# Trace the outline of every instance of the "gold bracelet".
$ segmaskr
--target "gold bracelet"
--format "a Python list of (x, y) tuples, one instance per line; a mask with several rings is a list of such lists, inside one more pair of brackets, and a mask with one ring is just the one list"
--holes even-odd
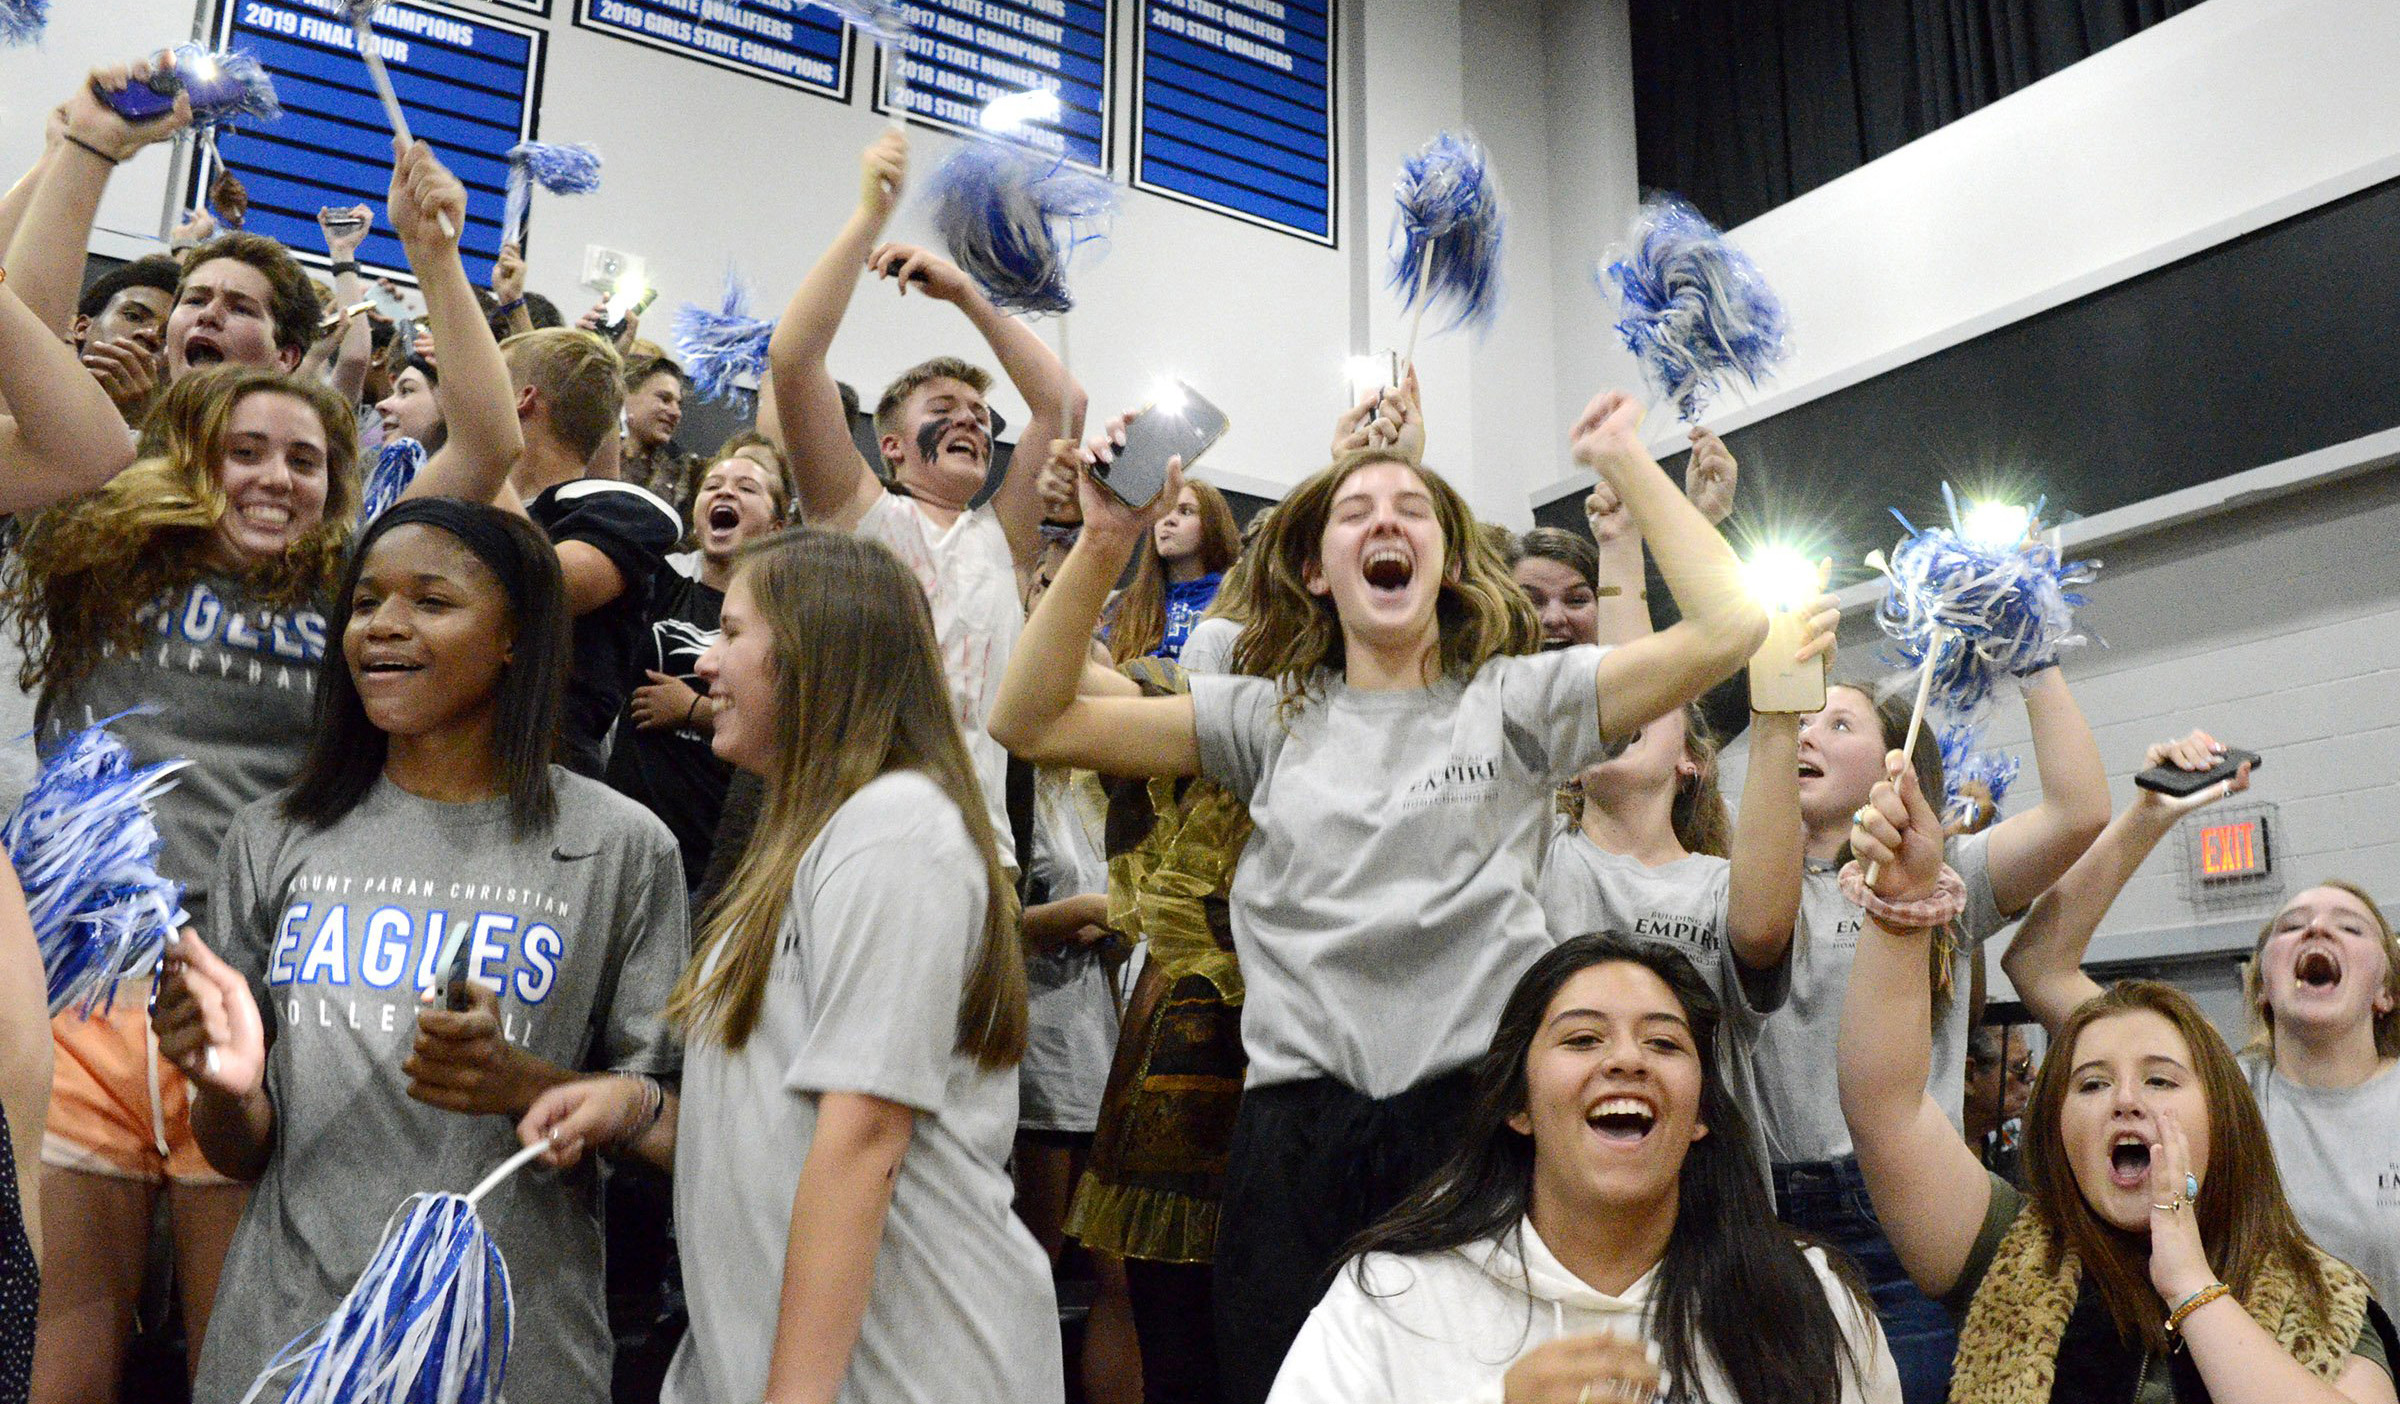
[(2231, 1288), (2222, 1282), (2216, 1282), (2193, 1293), (2171, 1311), (2165, 1323), (2165, 1329), (2170, 1333), (2178, 1333), (2184, 1321), (2197, 1310), (2220, 1298), (2230, 1294)]

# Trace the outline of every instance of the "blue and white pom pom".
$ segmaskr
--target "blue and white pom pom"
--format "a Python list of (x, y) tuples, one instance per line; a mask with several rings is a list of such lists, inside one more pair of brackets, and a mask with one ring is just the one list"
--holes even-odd
[(204, 129), (245, 120), (264, 122), (279, 120), (283, 114), (274, 82), (253, 55), (238, 51), (210, 51), (195, 43), (187, 43), (174, 49), (174, 69), (191, 101), (194, 129)]
[(1437, 305), (1446, 317), (1446, 329), (1488, 325), (1497, 312), (1500, 288), (1499, 264), (1505, 226), (1505, 203), (1483, 147), (1471, 134), (1444, 131), (1405, 160), (1394, 190), (1396, 213), (1389, 244), (1393, 246), (1388, 284), (1400, 293), (1402, 308), (1421, 318)]
[(989, 139), (966, 142), (936, 171), (930, 184), (934, 227), (953, 260), (998, 308), (1016, 313), (1065, 313), (1075, 304), (1066, 276), (1075, 250), (1104, 236), (1106, 219), (1115, 209), (1116, 191), (1108, 180), (1073, 168), (1061, 157), (1011, 142)]
[(0, 45), (28, 44), (37, 41), (45, 30), (48, 18), (48, 0), (0, 0)]
[(1655, 193), (1645, 200), (1631, 230), (1628, 254), (1605, 265), (1598, 278), (1605, 291), (1612, 287), (1623, 311), (1616, 328), (1661, 398), (1673, 403), (1684, 422), (1697, 424), (1711, 396), (1738, 378), (1755, 387), (1788, 354), (1786, 317), (1781, 303), (1755, 265), (1688, 203), (1671, 194)]
[(1994, 682), (2006, 675), (2027, 675), (2055, 663), (2061, 650), (2087, 642), (2073, 615), (2086, 599), (2072, 588), (2096, 578), (2097, 561), (2064, 562), (2035, 528), (2036, 503), (2021, 539), (2006, 543), (1976, 539), (1961, 528), (1956, 498), (1946, 483), (1943, 490), (1953, 526), (1919, 529), (1895, 508), (1893, 514), (1909, 534), (1885, 559), (1880, 552), (1868, 558), (1891, 582), (1876, 618), (1891, 642), (1887, 657), (1911, 668), (1924, 666), (1930, 650), (1937, 650), (1929, 692), (1936, 707), (1956, 717), (1971, 716), (1987, 702)]
[(548, 1148), (547, 1139), (519, 1151), (468, 1194), (430, 1193), (412, 1196), (393, 1216), (369, 1266), (326, 1323), (285, 1346), (254, 1381), (241, 1404), (496, 1404), (501, 1399), (513, 1324), (513, 1298), (507, 1266), (476, 1212), (476, 1204), (500, 1182)]
[(361, 532), (399, 499), (428, 461), (428, 451), (421, 442), (409, 437), (387, 441), (379, 450), (376, 463), (363, 486), (357, 528)]
[(768, 350), (775, 322), (754, 315), (748, 288), (737, 271), (728, 267), (721, 305), (713, 309), (689, 302), (681, 305), (673, 322), (674, 347), (696, 393), (706, 401), (732, 400), (756, 391), (767, 372)]
[(1971, 723), (1959, 723), (1940, 729), (1938, 741), (1946, 793), (1941, 817), (1945, 825), (1961, 824), (1976, 819), (1981, 800), (1967, 792), (1966, 786), (1979, 783), (1996, 815), (2021, 768), (2020, 759), (2006, 752), (1982, 750), (1982, 728)]
[(509, 167), (502, 243), (519, 243), (534, 186), (556, 195), (594, 194), (600, 187), (602, 157), (589, 144), (552, 144), (528, 141), (519, 143), (507, 152)]
[(163, 846), (151, 802), (175, 784), (172, 777), (189, 762), (178, 759), (136, 768), (128, 749), (99, 723), (74, 734), (45, 758), (33, 785), (0, 833), (21, 883), (47, 977), (49, 1011), (54, 1015), (73, 1005), (85, 1016), (111, 1007), (118, 982), (149, 972), (178, 926), (182, 885), (158, 875), (155, 862)]

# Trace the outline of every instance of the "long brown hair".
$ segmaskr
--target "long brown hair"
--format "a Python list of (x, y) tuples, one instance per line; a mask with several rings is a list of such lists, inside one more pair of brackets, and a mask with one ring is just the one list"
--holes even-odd
[[(2376, 923), (2387, 964), (2382, 989), (2393, 998), (2395, 1008), (2373, 1016), (2374, 1046), (2379, 1059), (2400, 1058), (2400, 939), (2374, 899), (2360, 886), (2341, 879), (2326, 879), (2311, 886), (2340, 890), (2357, 900)], [(2272, 1058), (2274, 1050), (2274, 1015), (2266, 1000), (2261, 966), (2264, 947), (2274, 933), (2282, 914), (2281, 909), (2263, 925), (2254, 944), (2252, 957), (2244, 969), (2244, 991), (2249, 1013), (2250, 1036), (2246, 1051)]]
[(778, 706), (774, 729), (775, 771), (767, 780), (763, 813), (727, 886), (708, 912), (698, 948), (667, 1003), (667, 1015), (686, 1030), (738, 1050), (756, 1028), (798, 866), (835, 812), (868, 783), (894, 770), (922, 771), (952, 801), (983, 861), (987, 891), (981, 946), (960, 997), (955, 1048), (987, 1070), (1013, 1066), (1023, 1055), (1027, 1024), (1027, 989), (1014, 889), (999, 862), (997, 840), (943, 679), (930, 611), (921, 587), (888, 548), (847, 534), (802, 527), (753, 542), (737, 556), (736, 581), (746, 582), (771, 640)]
[(1321, 564), (1321, 544), (1338, 491), (1356, 471), (1381, 463), (1397, 463), (1416, 473), (1428, 492), (1443, 537), (1445, 560), (1437, 606), (1439, 672), (1446, 677), (1467, 678), (1494, 656), (1535, 652), (1541, 634), (1535, 612), (1462, 498), (1440, 475), (1391, 452), (1370, 450), (1349, 454), (1300, 484), (1277, 507), (1250, 553), (1256, 557), (1239, 603), (1247, 621), (1233, 652), (1231, 672), (1276, 679), (1286, 714), (1312, 693), (1320, 670), (1338, 672), (1345, 667), (1344, 634), (1332, 598), (1311, 593), (1305, 581)]
[[(1830, 686), (1847, 688), (1867, 698), (1878, 722), (1882, 752), (1897, 750), (1906, 736), (1915, 697), (1909, 689), (1895, 686), (1879, 694), (1870, 684), (1838, 681)], [(1928, 959), (1933, 995), (1932, 1007), (1937, 1016), (1946, 1012), (1957, 995), (1955, 961), (1958, 940), (1952, 926), (1935, 928), (1928, 943)], [(1920, 726), (1909, 760), (1921, 793), (1938, 813), (1940, 797), (1947, 793), (1938, 740), (1932, 725)], [(1846, 864), (1855, 858), (1846, 839), (1835, 863)]]
[(82, 681), (107, 651), (136, 652), (142, 647), (148, 609), (209, 571), (214, 530), (230, 507), (220, 484), (226, 437), (236, 408), (254, 394), (283, 394), (306, 403), (326, 434), (327, 486), (322, 521), (272, 559), (256, 563), (237, 577), (263, 608), (291, 609), (324, 601), (339, 583), (359, 504), (355, 414), (345, 399), (321, 384), (263, 368), (225, 365), (189, 374), (165, 390), (146, 423), (142, 458), (89, 497), (43, 511), (26, 522), (22, 539), (0, 575), (0, 597), (13, 618), (23, 658), (19, 684), (27, 691), (61, 692)]
[(2076, 1008), (2054, 1039), (2029, 1100), (2024, 1157), (2033, 1210), (2082, 1265), (2087, 1280), (2096, 1285), (2121, 1338), (2160, 1353), (2170, 1348), (2156, 1289), (2149, 1279), (2147, 1240), (2112, 1227), (2092, 1209), (2076, 1181), (2060, 1128), (2061, 1111), (2074, 1075), (2076, 1043), (2085, 1029), (2104, 1019), (2147, 1010), (2169, 1021), (2186, 1043), (2207, 1107), (2208, 1174), (2193, 1209), (2208, 1260), (2237, 1297), (2248, 1298), (2261, 1270), (2273, 1262), (2292, 1274), (2312, 1312), (2329, 1311), (2328, 1287), (2282, 1189), (2265, 1125), (2246, 1080), (2224, 1041), (2190, 997), (2163, 982), (2125, 979)]
[[(1153, 531), (1144, 537), (1132, 582), (1121, 597), (1109, 638), (1112, 661), (1118, 665), (1157, 650), (1166, 635), (1166, 571)], [(1184, 485), (1195, 494), (1201, 530), (1199, 549), (1204, 573), (1226, 571), (1241, 552), (1240, 529), (1222, 492), (1206, 482), (1187, 478)]]
[[(1697, 766), (1696, 774), (1678, 779), (1671, 806), (1671, 826), (1679, 844), (1687, 853), (1730, 858), (1734, 822), (1719, 785), (1717, 759), (1722, 746), (1697, 701), (1680, 708), (1685, 734), (1682, 754)], [(1580, 825), (1585, 805), (1589, 802), (1578, 782), (1570, 782), (1558, 791), (1558, 810), (1570, 823)]]

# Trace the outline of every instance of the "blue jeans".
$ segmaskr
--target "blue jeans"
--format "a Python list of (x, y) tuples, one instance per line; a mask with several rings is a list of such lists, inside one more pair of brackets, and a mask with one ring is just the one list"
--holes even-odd
[(1877, 1218), (1854, 1157), (1836, 1161), (1776, 1164), (1772, 1171), (1777, 1217), (1784, 1223), (1811, 1234), (1850, 1256), (1865, 1278), (1898, 1369), (1906, 1404), (1945, 1404), (1957, 1342), (1957, 1325), (1946, 1308), (1926, 1295), (1909, 1279)]

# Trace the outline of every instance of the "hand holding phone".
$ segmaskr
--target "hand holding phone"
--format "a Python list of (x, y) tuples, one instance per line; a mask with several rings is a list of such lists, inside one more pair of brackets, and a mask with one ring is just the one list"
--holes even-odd
[(2219, 753), (2216, 763), (2205, 769), (2193, 770), (2171, 763), (2155, 765), (2137, 773), (2133, 780), (2139, 788), (2171, 797), (2185, 797), (2232, 778), (2246, 765), (2255, 773), (2263, 764), (2263, 758), (2257, 753), (2234, 748), (2225, 748)]
[(1231, 427), (1224, 412), (1181, 381), (1170, 381), (1126, 427), (1123, 444), (1109, 461), (1095, 466), (1093, 472), (1123, 504), (1137, 509), (1149, 506), (1166, 486), (1170, 460), (1180, 459), (1183, 471), (1189, 474), (1199, 458)]

